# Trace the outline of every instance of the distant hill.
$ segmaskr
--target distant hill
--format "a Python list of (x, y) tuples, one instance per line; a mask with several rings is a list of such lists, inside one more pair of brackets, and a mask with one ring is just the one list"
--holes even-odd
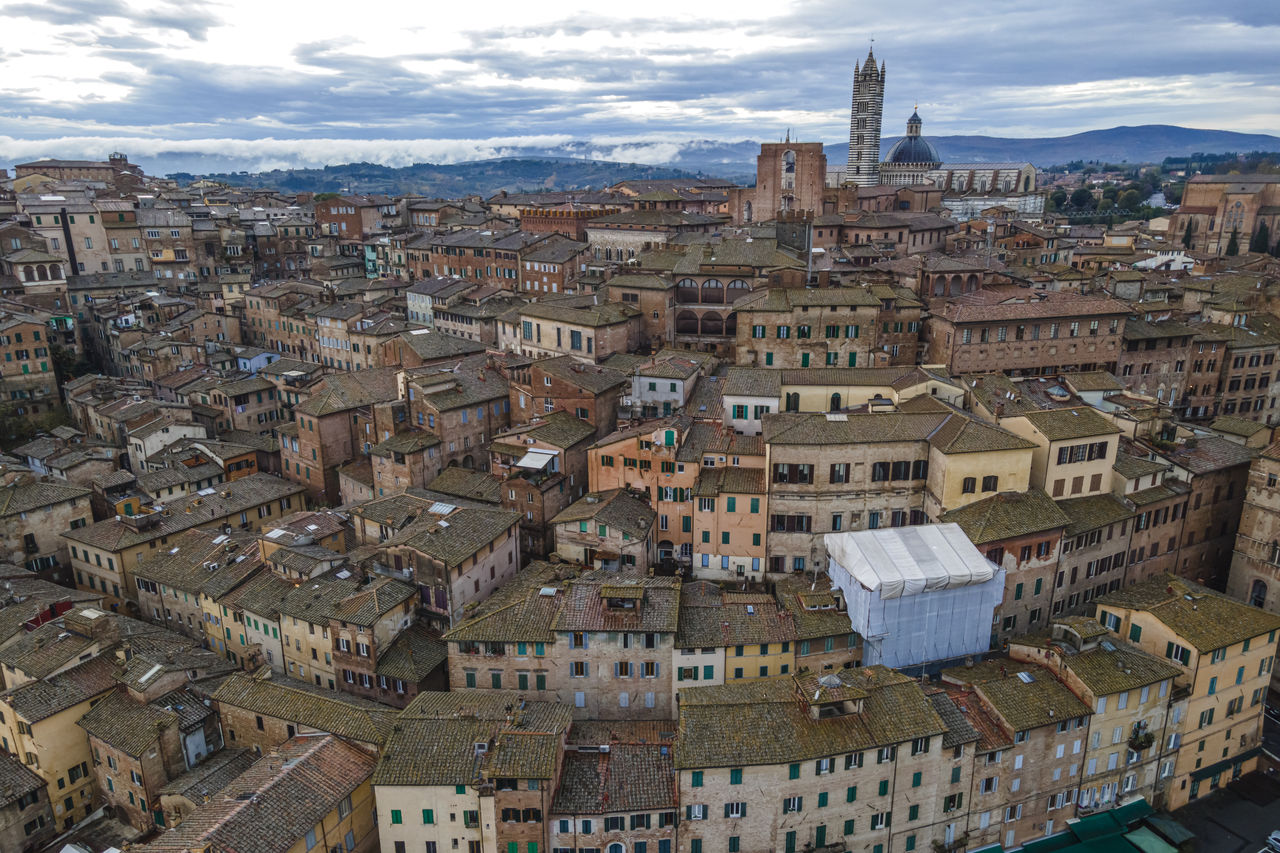
[[(236, 184), (296, 191), (408, 194), (454, 197), (510, 191), (599, 188), (628, 179), (670, 179), (709, 175), (748, 185), (753, 184), (760, 141), (688, 140), (680, 143), (640, 141), (609, 150), (589, 141), (571, 141), (557, 146), (512, 148), (508, 157), (443, 164), (419, 163), (405, 168), (363, 163), (253, 172), (231, 171), (242, 164), (222, 153), (169, 155), (159, 158), (160, 163), (188, 170), (170, 173), (180, 180), (201, 176)], [(1141, 163), (1198, 153), (1280, 151), (1280, 136), (1158, 125), (1098, 129), (1061, 137), (1023, 138), (954, 135), (929, 137), (947, 162), (1029, 162), (1042, 167), (1068, 163), (1074, 160)], [(847, 143), (826, 144), (829, 165), (837, 167), (847, 162)], [(225, 171), (197, 173), (193, 170), (211, 164)], [(884, 153), (898, 137), (885, 137), (881, 144)], [(621, 158), (644, 160), (650, 163), (622, 162)]]
[(290, 192), (327, 192), (400, 195), (413, 194), (451, 198), (478, 195), (486, 197), (503, 190), (508, 192), (600, 188), (625, 180), (658, 180), (696, 177), (693, 173), (672, 167), (565, 158), (502, 158), (443, 165), (425, 163), (399, 168), (370, 163), (346, 164), (314, 169), (273, 170), (255, 173), (217, 173), (199, 176), (188, 173), (174, 173), (169, 176), (181, 181), (205, 177), (242, 186), (279, 189)]
[[(1167, 125), (1145, 125), (1133, 127), (1124, 126), (1088, 131), (1063, 137), (1011, 138), (979, 136), (927, 136), (944, 159), (951, 162), (991, 162), (1010, 161), (1029, 162), (1041, 167), (1062, 164), (1075, 160), (1093, 160), (1115, 163), (1158, 163), (1165, 158), (1200, 153), (1280, 151), (1280, 137), (1263, 134), (1246, 134), (1229, 131), (1196, 129)], [(829, 162), (846, 163), (848, 148), (846, 144), (825, 146)], [(883, 153), (899, 137), (882, 140)]]

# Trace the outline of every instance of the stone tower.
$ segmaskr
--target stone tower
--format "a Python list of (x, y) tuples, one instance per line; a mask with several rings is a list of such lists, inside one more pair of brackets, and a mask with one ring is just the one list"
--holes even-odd
[(882, 62), (877, 70), (873, 49), (869, 49), (865, 62), (860, 66), (855, 64), (851, 117), (849, 154), (845, 182), (857, 186), (874, 186), (879, 184), (879, 154), (885, 78), (885, 67)]

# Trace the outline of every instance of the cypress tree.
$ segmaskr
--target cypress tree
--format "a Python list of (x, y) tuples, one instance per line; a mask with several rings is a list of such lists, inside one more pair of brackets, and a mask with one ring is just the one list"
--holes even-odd
[(1229, 239), (1225, 252), (1225, 256), (1234, 256), (1238, 255), (1239, 248), (1238, 243), (1238, 229), (1233, 229), (1232, 233)]
[(1188, 218), (1182, 241), (1182, 245), (1185, 250), (1191, 250), (1193, 242), (1192, 231), (1192, 220)]
[(1266, 254), (1270, 246), (1270, 240), (1269, 229), (1266, 222), (1261, 222), (1254, 234), (1249, 247), (1249, 251), (1262, 254)]

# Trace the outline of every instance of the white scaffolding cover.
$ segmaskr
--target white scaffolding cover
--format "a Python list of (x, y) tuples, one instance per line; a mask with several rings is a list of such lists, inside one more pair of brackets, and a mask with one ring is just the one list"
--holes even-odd
[(880, 599), (890, 599), (944, 589), (985, 583), (993, 577), (996, 568), (980, 554), (957, 524), (940, 524), (859, 531), (825, 535), (825, 542), (829, 555), (865, 589), (879, 592)]
[(842, 590), (852, 626), (864, 639), (863, 663), (905, 667), (983, 653), (989, 648), (993, 613), (1003, 599), (1005, 572), (980, 555), (956, 524), (921, 526), (825, 535), (825, 542), (830, 557), (829, 576), (833, 586)]

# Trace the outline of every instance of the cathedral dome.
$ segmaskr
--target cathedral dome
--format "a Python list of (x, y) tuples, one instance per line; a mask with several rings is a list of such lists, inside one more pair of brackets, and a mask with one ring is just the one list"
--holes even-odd
[(909, 135), (898, 140), (890, 149), (885, 158), (885, 162), (903, 164), (928, 163), (940, 163), (941, 159), (935, 147), (923, 137), (919, 136)]

